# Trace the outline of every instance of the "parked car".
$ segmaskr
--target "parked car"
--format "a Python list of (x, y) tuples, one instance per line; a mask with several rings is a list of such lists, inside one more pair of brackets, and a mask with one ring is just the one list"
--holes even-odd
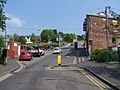
[(45, 46), (41, 46), (41, 49), (47, 50), (48, 48), (49, 50), (49, 46), (47, 45), (43, 45)]
[(55, 47), (53, 50), (54, 55), (56, 53), (57, 54), (62, 53), (62, 49), (58, 47)]
[(41, 49), (39, 48), (41, 47), (34, 47), (30, 50), (28, 51), (31, 52), (32, 55), (35, 56), (39, 56), (39, 57), (44, 55), (45, 53), (45, 51)]
[(45, 51), (41, 49), (38, 50), (41, 52), (41, 55), (42, 57), (45, 53)]
[(45, 46), (41, 46), (41, 49), (47, 50), (48, 49), (53, 49), (53, 46), (49, 45), (43, 45)]
[(22, 52), (20, 55), (19, 60), (32, 60), (33, 58), (32, 54), (30, 52), (24, 51), (26, 52)]

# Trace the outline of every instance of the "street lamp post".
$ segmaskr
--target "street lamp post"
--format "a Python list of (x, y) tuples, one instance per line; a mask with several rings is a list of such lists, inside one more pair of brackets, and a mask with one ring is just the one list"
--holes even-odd
[[(3, 29), (2, 27), (2, 31), (6, 32), (5, 33), (5, 47), (3, 51), (2, 52), (2, 56), (4, 61), (3, 62), (4, 65), (7, 65), (7, 48), (8, 50), (7, 41), (7, 34), (6, 27), (6, 23), (4, 23), (5, 25)], [(5, 17), (5, 20), (11, 20), (11, 18)]]
[(40, 44), (41, 42), (41, 30), (39, 28), (38, 30), (40, 33)]
[(60, 33), (59, 31), (58, 36), (59, 46), (60, 48)]
[(4, 42), (5, 40), (4, 44), (5, 42), (5, 47), (2, 51), (3, 64), (3, 65), (7, 65), (7, 37), (6, 26), (5, 27), (2, 31), (6, 32), (5, 33), (5, 37)]
[(5, 59), (5, 63), (3, 64), (7, 65), (7, 32), (5, 27), (5, 46), (6, 54), (5, 52), (6, 56)]
[(5, 47), (7, 50), (7, 32), (5, 27)]

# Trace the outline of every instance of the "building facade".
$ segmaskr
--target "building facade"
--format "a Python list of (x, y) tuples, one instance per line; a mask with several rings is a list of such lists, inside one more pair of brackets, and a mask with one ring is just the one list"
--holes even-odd
[(18, 42), (13, 41), (15, 40), (10, 40), (8, 45), (7, 52), (7, 59), (10, 60), (14, 58), (18, 58), (20, 54), (20, 48), (21, 44)]
[[(106, 19), (106, 16), (104, 13), (100, 13), (97, 15), (86, 15), (86, 17), (83, 24), (83, 31), (85, 31), (85, 41), (86, 49), (88, 52), (90, 54), (97, 49), (101, 49), (111, 47), (120, 43), (119, 41), (120, 41), (118, 38), (116, 43), (114, 43), (112, 42), (113, 34), (112, 34), (105, 28), (106, 26), (107, 25), (109, 25), (114, 24), (116, 20), (112, 18), (108, 18)], [(106, 21), (107, 19), (107, 23), (108, 24), (106, 24)]]

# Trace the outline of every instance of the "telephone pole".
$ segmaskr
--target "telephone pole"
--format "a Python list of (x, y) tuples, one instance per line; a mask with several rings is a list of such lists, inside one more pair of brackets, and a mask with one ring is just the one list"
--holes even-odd
[(58, 38), (59, 46), (60, 48), (60, 31), (58, 34)]
[(109, 48), (109, 44), (108, 37), (109, 39), (108, 34), (108, 9), (110, 9), (110, 6), (106, 7), (105, 6), (105, 10), (106, 20), (106, 46), (108, 50)]

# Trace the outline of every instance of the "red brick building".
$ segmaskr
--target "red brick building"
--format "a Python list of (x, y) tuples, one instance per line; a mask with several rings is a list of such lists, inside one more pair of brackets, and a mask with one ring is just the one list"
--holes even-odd
[(8, 59), (18, 58), (18, 57), (20, 54), (20, 43), (13, 41), (15, 40), (10, 40), (8, 45), (7, 56)]
[[(85, 36), (86, 38), (85, 43), (86, 41), (85, 45), (86, 43), (86, 48), (89, 54), (92, 54), (90, 53), (97, 49), (100, 49), (107, 48), (106, 32), (105, 25), (106, 27), (106, 17), (104, 13), (100, 13), (97, 15), (86, 15), (86, 16), (85, 20), (83, 24), (83, 28), (85, 32)], [(108, 32), (107, 37), (108, 35), (108, 47), (111, 47), (115, 45), (116, 44), (112, 43), (112, 39), (113, 35)], [(108, 18), (108, 25), (113, 24), (117, 21), (116, 20), (112, 18)], [(119, 37), (118, 39), (117, 37), (117, 41), (116, 45), (120, 43)]]

